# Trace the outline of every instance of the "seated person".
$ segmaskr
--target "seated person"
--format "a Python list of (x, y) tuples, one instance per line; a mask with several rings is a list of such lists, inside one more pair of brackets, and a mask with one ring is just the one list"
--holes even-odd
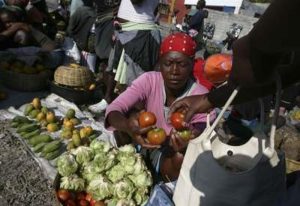
[(30, 29), (28, 25), (22, 22), (21, 21), (15, 13), (7, 7), (0, 9), (0, 34), (3, 38), (2, 42), (0, 43), (5, 42), (5, 44), (9, 47), (17, 47), (22, 45), (25, 46), (29, 44), (30, 42), (30, 38), (29, 31)]
[[(184, 154), (188, 141), (184, 141), (178, 134), (168, 121), (168, 114), (170, 105), (180, 98), (191, 95), (208, 93), (208, 91), (205, 87), (196, 83), (192, 76), (196, 44), (191, 37), (183, 33), (176, 33), (165, 38), (160, 47), (160, 61), (159, 59), (160, 72), (153, 71), (144, 73), (139, 77), (119, 96), (106, 108), (105, 127), (109, 126), (130, 136), (132, 141), (147, 149), (156, 149), (161, 146), (152, 145), (146, 142), (145, 137), (147, 132), (154, 127), (140, 128), (137, 119), (138, 114), (134, 115), (129, 113), (137, 103), (142, 103), (145, 110), (154, 113), (157, 119), (156, 126), (164, 129), (169, 138), (165, 144), (158, 150), (153, 150), (150, 155), (151, 160), (153, 168), (156, 168), (156, 172), (160, 172), (165, 180), (174, 180), (178, 178), (179, 173)], [(192, 136), (197, 136), (202, 132), (206, 125), (206, 114), (197, 114), (192, 119), (188, 127), (192, 132)]]
[(28, 24), (24, 22), (20, 18), (13, 9), (9, 7), (0, 8), (0, 35), (1, 49), (13, 48), (23, 46), (38, 46), (46, 51), (50, 51), (56, 48), (56, 45), (54, 41), (50, 40), (47, 36), (33, 28)]
[(6, 6), (15, 6), (20, 8), (21, 9), (25, 9), (25, 8), (28, 4), (29, 0), (0, 0), (0, 8), (2, 8)]

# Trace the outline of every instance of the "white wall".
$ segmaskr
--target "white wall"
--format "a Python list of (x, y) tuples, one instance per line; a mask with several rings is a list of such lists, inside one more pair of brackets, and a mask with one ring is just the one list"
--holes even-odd
[[(235, 7), (235, 12), (233, 13), (238, 14), (239, 11), (242, 4), (243, 0), (206, 0), (206, 5), (209, 6), (226, 6)], [(198, 1), (199, 0), (185, 0), (185, 4), (188, 5), (196, 5)]]

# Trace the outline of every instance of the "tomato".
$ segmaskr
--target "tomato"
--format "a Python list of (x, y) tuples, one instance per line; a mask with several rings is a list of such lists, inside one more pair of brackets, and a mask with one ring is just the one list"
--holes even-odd
[(190, 130), (186, 129), (178, 132), (180, 136), (183, 140), (187, 141), (191, 138), (192, 132)]
[(66, 206), (76, 206), (76, 204), (74, 200), (70, 199), (68, 201), (67, 199)]
[(91, 199), (90, 204), (90, 206), (95, 206), (95, 205), (97, 201), (93, 199)]
[(90, 205), (89, 201), (85, 200), (86, 199), (81, 199), (79, 202), (79, 206), (89, 206)]
[(64, 202), (64, 201), (68, 200), (71, 196), (70, 192), (67, 190), (63, 189), (59, 189), (57, 192), (57, 195), (60, 200)]
[(106, 204), (102, 201), (97, 201), (94, 206), (105, 206)]
[(76, 199), (79, 200), (83, 200), (81, 199), (85, 200), (86, 196), (85, 192), (78, 192), (76, 195)]
[(90, 194), (86, 194), (85, 199), (86, 200), (90, 202), (92, 200), (92, 196)]
[(154, 113), (150, 112), (144, 112), (140, 113), (138, 120), (140, 127), (143, 128), (151, 126), (156, 124), (156, 117)]
[(183, 123), (184, 121), (184, 117), (185, 117), (183, 113), (177, 112), (176, 112), (172, 114), (170, 119), (171, 121), (172, 126), (177, 130), (180, 130), (184, 129)]
[(147, 134), (147, 140), (148, 140), (150, 144), (157, 145), (159, 145), (163, 143), (166, 139), (166, 131), (165, 133), (164, 129), (160, 128), (158, 128), (150, 130)]

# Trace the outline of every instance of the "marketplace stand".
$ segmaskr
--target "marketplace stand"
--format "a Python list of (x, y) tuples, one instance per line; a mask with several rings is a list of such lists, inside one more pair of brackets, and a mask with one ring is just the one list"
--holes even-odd
[[(58, 196), (63, 205), (72, 205), (72, 201), (78, 204), (94, 205), (97, 199), (100, 203), (105, 203), (131, 202), (135, 205), (140, 205), (148, 199), (152, 182), (152, 178), (150, 173), (147, 169), (141, 156), (137, 154), (134, 147), (128, 145), (120, 148), (115, 147), (117, 146), (112, 132), (105, 130), (103, 122), (95, 121), (92, 114), (87, 111), (82, 111), (74, 104), (54, 94), (51, 94), (38, 103), (38, 98), (35, 98), (32, 103), (25, 104), (18, 108), (11, 107), (5, 110), (0, 110), (0, 119), (2, 130), (1, 138), (3, 142), (11, 142), (6, 144), (6, 148), (0, 147), (2, 153), (5, 148), (7, 155), (2, 155), (0, 160), (5, 162), (5, 165), (15, 165), (15, 167), (7, 168), (6, 173), (17, 173), (9, 170), (19, 170), (18, 174), (22, 175), (23, 181), (27, 182), (23, 188), (15, 188), (13, 193), (7, 193), (11, 186), (13, 176), (7, 176), (1, 196), (2, 201), (10, 205), (14, 202), (23, 205), (29, 204), (34, 205), (60, 205), (54, 192), (58, 190)], [(27, 184), (30, 177), (40, 185), (39, 193), (33, 191), (34, 184)], [(81, 143), (69, 148), (69, 143), (74, 140), (74, 134), (79, 135)], [(71, 137), (62, 132), (72, 127)], [(66, 123), (71, 119), (78, 119), (77, 124)], [(26, 170), (21, 170), (18, 165), (26, 164)], [(37, 195), (32, 195), (35, 193), (49, 198), (44, 198), (37, 199)], [(86, 128), (93, 129), (90, 134), (84, 133)], [(6, 159), (9, 153), (11, 154), (10, 163)], [(50, 121), (44, 126), (43, 118)], [(20, 160), (20, 151), (22, 151), (22, 156), (27, 157)], [(52, 114), (54, 114), (55, 121), (51, 120)], [(39, 109), (39, 113), (35, 112), (37, 106)], [(89, 140), (88, 142), (82, 142), (85, 138)], [(21, 193), (22, 190), (22, 197), (15, 195)], [(68, 195), (66, 200), (65, 198), (66, 190)], [(86, 194), (87, 189), (91, 195)], [(75, 171), (73, 165), (77, 165)], [(16, 180), (14, 184), (20, 184)], [(45, 116), (41, 113), (45, 111)], [(28, 172), (30, 169), (35, 171)]]

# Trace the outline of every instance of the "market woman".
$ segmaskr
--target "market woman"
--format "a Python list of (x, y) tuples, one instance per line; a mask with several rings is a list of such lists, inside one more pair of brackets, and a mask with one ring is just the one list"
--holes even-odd
[[(156, 127), (163, 128), (168, 136), (167, 144), (154, 152), (151, 153), (151, 161), (157, 172), (160, 171), (165, 179), (173, 180), (177, 178), (183, 158), (184, 151), (188, 142), (182, 140), (167, 120), (167, 115), (171, 104), (181, 98), (192, 95), (199, 94), (204, 94), (209, 91), (203, 86), (198, 84), (193, 80), (192, 75), (193, 65), (196, 45), (192, 38), (183, 33), (176, 33), (165, 38), (160, 49), (160, 61), (159, 59), (160, 72), (146, 72), (138, 78), (117, 98), (107, 107), (106, 112), (106, 120), (105, 118), (106, 127), (112, 127), (116, 130), (123, 132), (131, 137), (133, 142), (138, 144), (147, 149), (156, 149), (159, 147), (146, 142), (144, 137), (147, 132), (153, 128), (151, 127), (140, 129), (137, 119), (137, 115), (129, 114), (138, 102), (143, 104), (145, 110), (154, 113), (157, 119)], [(190, 122), (189, 127), (195, 137), (199, 135), (205, 127), (206, 118), (206, 114), (196, 114)]]
[[(154, 14), (159, 2), (158, 0), (142, 0), (136, 1), (126, 0), (122, 0), (117, 14), (116, 33), (116, 39), (114, 49), (109, 59), (109, 63), (105, 73), (107, 80), (106, 84), (107, 88), (103, 99), (100, 103), (90, 106), (89, 109), (95, 113), (99, 113), (105, 110), (107, 106), (113, 99), (113, 94), (116, 82), (124, 87), (128, 86), (140, 75), (147, 71), (153, 71), (159, 55), (159, 48), (161, 40), (160, 30), (155, 23), (155, 16)], [(122, 92), (123, 88), (119, 91)]]

